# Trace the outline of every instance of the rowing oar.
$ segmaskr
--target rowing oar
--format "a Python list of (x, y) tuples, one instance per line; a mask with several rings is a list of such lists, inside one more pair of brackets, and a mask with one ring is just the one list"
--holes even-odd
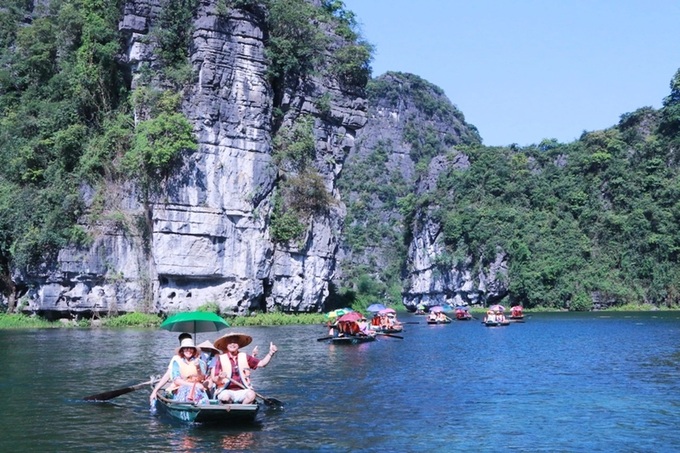
[[(268, 406), (273, 407), (277, 409), (281, 409), (285, 406), (283, 402), (275, 398), (268, 398), (256, 392), (254, 392), (256, 396), (263, 400), (264, 403)], [(229, 377), (225, 378), (234, 383), (240, 387), (245, 390), (253, 390), (246, 387), (241, 382), (235, 381)]]
[(400, 339), (404, 339), (404, 337), (402, 336), (392, 334), (384, 333), (377, 332), (376, 334)]
[(317, 339), (316, 341), (323, 341), (328, 340), (334, 338), (334, 336), (325, 336), (327, 337), (322, 337)]
[(115, 390), (110, 391), (88, 396), (82, 399), (88, 401), (106, 401), (125, 394), (132, 392), (148, 385), (151, 385), (159, 381), (157, 377), (153, 377), (148, 381)]
[(419, 324), (419, 322), (415, 321), (417, 322), (403, 322), (400, 324)]

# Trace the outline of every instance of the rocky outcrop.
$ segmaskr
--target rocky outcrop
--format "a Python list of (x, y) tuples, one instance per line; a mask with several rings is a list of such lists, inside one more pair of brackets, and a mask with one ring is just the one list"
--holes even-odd
[[(415, 311), (418, 305), (430, 306), (446, 304), (457, 305), (471, 305), (492, 303), (505, 297), (508, 292), (507, 281), (507, 254), (499, 249), (495, 256), (488, 259), (490, 265), (484, 266), (467, 256), (462, 265), (452, 266), (445, 258), (449, 253), (445, 244), (441, 226), (432, 214), (438, 209), (436, 200), (417, 211), (412, 226), (412, 240), (409, 245), (407, 260), (408, 275), (406, 281), (403, 301), (408, 310)], [(469, 168), (469, 158), (463, 153), (455, 151), (446, 156), (439, 156), (433, 159), (428, 169), (427, 175), (421, 179), (417, 190), (420, 195), (434, 192), (439, 174), (449, 169), (465, 170)]]
[[(112, 182), (105, 190), (107, 211), (94, 216), (90, 211), (80, 220), (93, 239), (89, 247), (61, 249), (56, 261), (30, 271), (15, 270), (12, 278), (22, 293), (18, 305), (24, 311), (56, 314), (129, 312), (134, 311), (173, 312), (215, 303), (223, 312), (242, 314), (253, 310), (299, 312), (322, 310), (332, 282), (347, 287), (364, 275), (381, 283), (384, 292), (402, 292), (404, 305), (413, 309), (417, 303), (435, 304), (448, 300), (474, 302), (504, 295), (505, 257), (501, 250), (485, 270), (470, 261), (463, 269), (449, 269), (440, 261), (444, 248), (437, 223), (424, 211), (415, 211), (416, 223), (404, 217), (409, 200), (434, 188), (438, 172), (447, 165), (466, 166), (465, 154), (459, 154), (453, 162), (444, 158), (455, 145), (482, 143), (477, 131), (437, 87), (412, 74), (388, 73), (370, 82), (367, 99), (359, 87), (346, 86), (323, 70), (275, 89), (270, 85), (265, 47), (267, 31), (266, 12), (256, 7), (225, 9), (214, 0), (200, 1), (193, 17), (190, 57), (193, 78), (184, 89), (181, 109), (192, 125), (198, 150), (184, 153), (180, 167), (142, 203), (136, 187)], [(302, 237), (285, 243), (272, 240), (271, 217), (283, 175), (273, 156), (273, 137), (279, 128), (291, 128), (304, 117), (313, 119), (314, 154), (311, 166), (331, 200), (326, 209), (308, 215)], [(127, 0), (119, 26), (127, 44), (123, 58), (131, 74), (131, 88), (171, 85), (161, 75), (154, 33), (163, 7), (159, 0)], [(86, 205), (92, 207), (103, 191), (83, 185), (81, 192)], [(332, 56), (338, 37), (329, 40), (327, 54)]]
[[(15, 276), (29, 289), (20, 302), (23, 310), (69, 312), (154, 311), (170, 312), (195, 308), (206, 303), (217, 303), (223, 312), (245, 313), (250, 310), (318, 311), (321, 307), (334, 272), (338, 233), (342, 226), (345, 210), (334, 182), (354, 141), (355, 132), (365, 124), (366, 99), (344, 91), (334, 79), (320, 74), (284, 91), (282, 124), (293, 124), (301, 114), (314, 116), (315, 158), (314, 166), (336, 203), (325, 213), (311, 217), (303, 239), (292, 244), (276, 244), (270, 239), (269, 222), (278, 174), (272, 159), (272, 88), (268, 83), (264, 43), (266, 31), (263, 11), (234, 9), (218, 12), (216, 1), (201, 2), (195, 15), (190, 59), (195, 78), (185, 92), (182, 110), (193, 125), (199, 150), (185, 155), (181, 169), (170, 178), (147, 207), (139, 203), (133, 187), (109, 189), (109, 203), (119, 206), (118, 221), (84, 224), (96, 240), (88, 249), (64, 249), (53, 267), (38, 274)], [(129, 0), (119, 26), (128, 38), (127, 62), (133, 74), (133, 87), (145, 83), (140, 73), (158, 66), (152, 33), (161, 5), (155, 0)], [(317, 112), (317, 100), (323, 96), (331, 101), (323, 114)], [(91, 189), (86, 187), (82, 190), (86, 200)]]
[[(477, 130), (466, 122), (463, 116), (439, 88), (412, 74), (388, 73), (371, 82), (369, 87), (370, 101), (368, 123), (357, 135), (357, 143), (348, 156), (341, 180), (344, 198), (348, 207), (348, 218), (340, 252), (340, 278), (351, 279), (363, 274), (383, 283), (385, 288), (396, 283), (403, 286), (403, 303), (413, 311), (419, 303), (434, 305), (449, 302), (475, 303), (499, 296), (506, 290), (498, 281), (506, 271), (505, 255), (500, 252), (489, 268), (473, 271), (476, 265), (470, 259), (462, 269), (446, 268), (440, 257), (446, 255), (438, 224), (430, 215), (436, 206), (430, 204), (426, 211), (418, 210), (414, 214), (417, 221), (404, 220), (402, 204), (412, 195), (420, 196), (434, 191), (439, 173), (450, 166), (465, 170), (469, 165), (466, 154), (456, 153), (454, 158), (446, 157), (456, 145), (482, 143)], [(417, 169), (428, 162), (427, 171)]]

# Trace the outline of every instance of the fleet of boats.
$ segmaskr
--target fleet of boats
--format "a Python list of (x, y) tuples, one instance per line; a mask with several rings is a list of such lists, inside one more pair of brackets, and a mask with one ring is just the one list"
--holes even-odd
[[(250, 404), (223, 403), (216, 399), (209, 399), (199, 402), (175, 400), (166, 390), (162, 389), (157, 392), (156, 397), (152, 404), (155, 411), (162, 415), (182, 422), (223, 426), (254, 423), (263, 405), (281, 409), (284, 403), (274, 398), (266, 398), (256, 392), (258, 399)], [(337, 309), (326, 314), (327, 319), (328, 335), (316, 340), (338, 345), (355, 345), (375, 341), (380, 336), (403, 339), (400, 334), (404, 332), (404, 324), (417, 324), (421, 322), (412, 322), (402, 323), (397, 317), (397, 311), (381, 304), (373, 304), (366, 310), (370, 317), (370, 323), (367, 316), (350, 308)], [(162, 329), (173, 331), (191, 331), (195, 332), (217, 331), (227, 326), (223, 319), (203, 314), (184, 313), (168, 320), (161, 325)], [(450, 324), (454, 321), (468, 321), (476, 318), (471, 314), (468, 306), (448, 306), (440, 305), (427, 308), (418, 306), (419, 314), (427, 315), (426, 322), (429, 325)], [(523, 308), (519, 306), (512, 306), (509, 316), (505, 316), (505, 307), (498, 305), (492, 305), (488, 309), (481, 323), (488, 327), (506, 326), (513, 322), (524, 322)], [(85, 397), (85, 401), (105, 401), (140, 388), (160, 382), (158, 376), (149, 381), (115, 390)]]

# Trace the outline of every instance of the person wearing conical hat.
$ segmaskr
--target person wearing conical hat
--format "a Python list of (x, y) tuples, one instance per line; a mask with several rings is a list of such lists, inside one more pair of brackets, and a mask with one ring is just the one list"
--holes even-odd
[(256, 394), (251, 385), (250, 376), (251, 371), (260, 368), (266, 367), (278, 349), (271, 341), (269, 351), (262, 359), (260, 359), (239, 350), (252, 342), (252, 336), (240, 333), (231, 333), (219, 338), (214, 342), (214, 346), (224, 352), (220, 356), (213, 370), (212, 378), (217, 384), (216, 398), (223, 403), (235, 403), (250, 404), (256, 399)]

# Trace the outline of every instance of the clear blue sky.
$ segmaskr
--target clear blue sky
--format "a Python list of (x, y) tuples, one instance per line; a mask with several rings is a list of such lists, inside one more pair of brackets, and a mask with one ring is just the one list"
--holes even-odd
[(413, 73), (442, 88), (448, 97), (464, 114), (467, 121), (477, 127), (486, 145), (533, 144), (550, 137), (567, 143), (578, 138), (582, 132), (603, 129), (617, 124), (621, 115), (645, 106), (661, 107), (663, 98), (670, 94), (670, 82), (680, 65), (680, 0), (344, 0), (345, 7), (356, 14), (362, 36), (377, 48), (372, 65), (374, 78), (390, 70)]

